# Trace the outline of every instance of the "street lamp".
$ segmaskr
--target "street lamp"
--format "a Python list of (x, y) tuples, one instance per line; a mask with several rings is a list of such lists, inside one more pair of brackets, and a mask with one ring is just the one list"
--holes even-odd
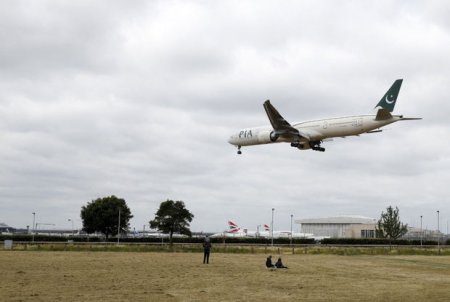
[(271, 244), (273, 248), (273, 236), (274, 220), (274, 210), (276, 209), (272, 208), (272, 214), (271, 229)]
[(117, 244), (119, 244), (120, 234), (120, 217), (121, 211), (120, 213), (120, 209), (119, 207), (118, 220), (118, 227), (117, 240)]
[(32, 239), (33, 244), (34, 242), (35, 224), (35, 217), (36, 213), (35, 212), (31, 213), (33, 214), (33, 224)]
[(291, 233), (290, 231), (291, 236), (290, 240), (290, 244), (292, 247), (293, 233), (293, 223), (292, 225), (293, 219), (293, 214), (290, 215), (291, 219)]
[(422, 239), (423, 235), (422, 224), (422, 216), (423, 218), (422, 214), (420, 217), (420, 244), (422, 247)]
[(68, 221), (71, 221), (72, 225), (72, 238), (74, 235), (74, 224), (73, 220), (69, 218)]
[(438, 234), (437, 232), (438, 240), (438, 249), (440, 249), (440, 232), (439, 217), (439, 210), (437, 210), (437, 224)]

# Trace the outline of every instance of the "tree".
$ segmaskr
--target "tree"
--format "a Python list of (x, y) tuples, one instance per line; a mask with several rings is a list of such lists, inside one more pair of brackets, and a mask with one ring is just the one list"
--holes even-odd
[(399, 214), (399, 210), (396, 206), (395, 210), (390, 206), (386, 208), (386, 213), (382, 212), (381, 217), (378, 221), (377, 225), (376, 230), (377, 237), (385, 238), (389, 238), (390, 243), (392, 239), (396, 239), (407, 233), (407, 224), (402, 224), (400, 220)]
[(91, 201), (86, 206), (82, 206), (81, 213), (80, 215), (83, 223), (83, 230), (89, 233), (100, 232), (104, 234), (108, 240), (109, 235), (117, 234), (119, 223), (118, 225), (119, 217), (119, 209), (120, 211), (120, 233), (126, 233), (129, 228), (129, 220), (133, 217), (130, 210), (126, 204), (125, 200), (112, 195), (108, 197), (100, 198)]
[(190, 211), (186, 209), (183, 201), (166, 200), (160, 204), (159, 208), (155, 215), (155, 219), (150, 221), (150, 227), (161, 231), (164, 233), (169, 233), (170, 243), (172, 245), (172, 239), (174, 231), (185, 235), (191, 236), (191, 232), (189, 228), (189, 224), (192, 220), (194, 216)]

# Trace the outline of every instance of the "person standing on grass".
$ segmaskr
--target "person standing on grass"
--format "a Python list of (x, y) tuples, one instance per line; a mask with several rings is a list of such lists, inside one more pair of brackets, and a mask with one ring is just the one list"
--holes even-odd
[(210, 252), (212, 246), (209, 237), (205, 237), (205, 240), (203, 244), (204, 251), (204, 255), (203, 264), (209, 264), (209, 260)]

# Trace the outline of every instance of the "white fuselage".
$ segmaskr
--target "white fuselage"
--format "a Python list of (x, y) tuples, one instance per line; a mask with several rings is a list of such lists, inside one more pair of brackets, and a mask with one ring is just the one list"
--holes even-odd
[[(289, 231), (274, 231), (273, 234), (273, 238), (290, 238), (291, 236), (291, 232)], [(292, 238), (312, 238), (314, 235), (311, 233), (304, 233), (292, 232)], [(270, 238), (272, 237), (272, 233), (270, 231), (260, 236), (263, 237)]]
[[(303, 141), (321, 141), (328, 138), (352, 136), (372, 131), (387, 125), (401, 120), (402, 116), (395, 115), (388, 119), (382, 120), (375, 120), (376, 115), (360, 115), (356, 116), (333, 118), (295, 123), (292, 126), (298, 130), (304, 136), (308, 138)], [(272, 143), (287, 142), (292, 142), (292, 140), (281, 137), (274, 141), (270, 139), (270, 134), (274, 129), (270, 126), (265, 127), (257, 127), (244, 129), (231, 136), (228, 143), (238, 146), (247, 146)]]

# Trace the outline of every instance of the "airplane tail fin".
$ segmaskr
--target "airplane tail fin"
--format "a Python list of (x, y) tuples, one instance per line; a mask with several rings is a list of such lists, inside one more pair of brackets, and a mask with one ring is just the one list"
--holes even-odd
[(230, 220), (229, 219), (228, 224), (230, 230), (237, 229), (239, 228), (237, 224), (234, 222)]
[[(390, 114), (394, 109), (397, 99), (402, 83), (403, 79), (397, 79), (389, 89), (384, 95), (379, 102), (375, 107), (375, 108), (380, 107), (382, 108), (380, 110), (384, 109), (382, 113), (381, 114), (379, 110), (379, 114), (384, 115), (379, 117), (387, 116), (386, 115), (386, 113), (390, 115)], [(377, 120), (378, 118), (378, 113), (377, 115)]]
[(240, 228), (233, 228), (229, 230), (228, 229), (227, 233), (234, 234), (238, 233), (240, 230)]

